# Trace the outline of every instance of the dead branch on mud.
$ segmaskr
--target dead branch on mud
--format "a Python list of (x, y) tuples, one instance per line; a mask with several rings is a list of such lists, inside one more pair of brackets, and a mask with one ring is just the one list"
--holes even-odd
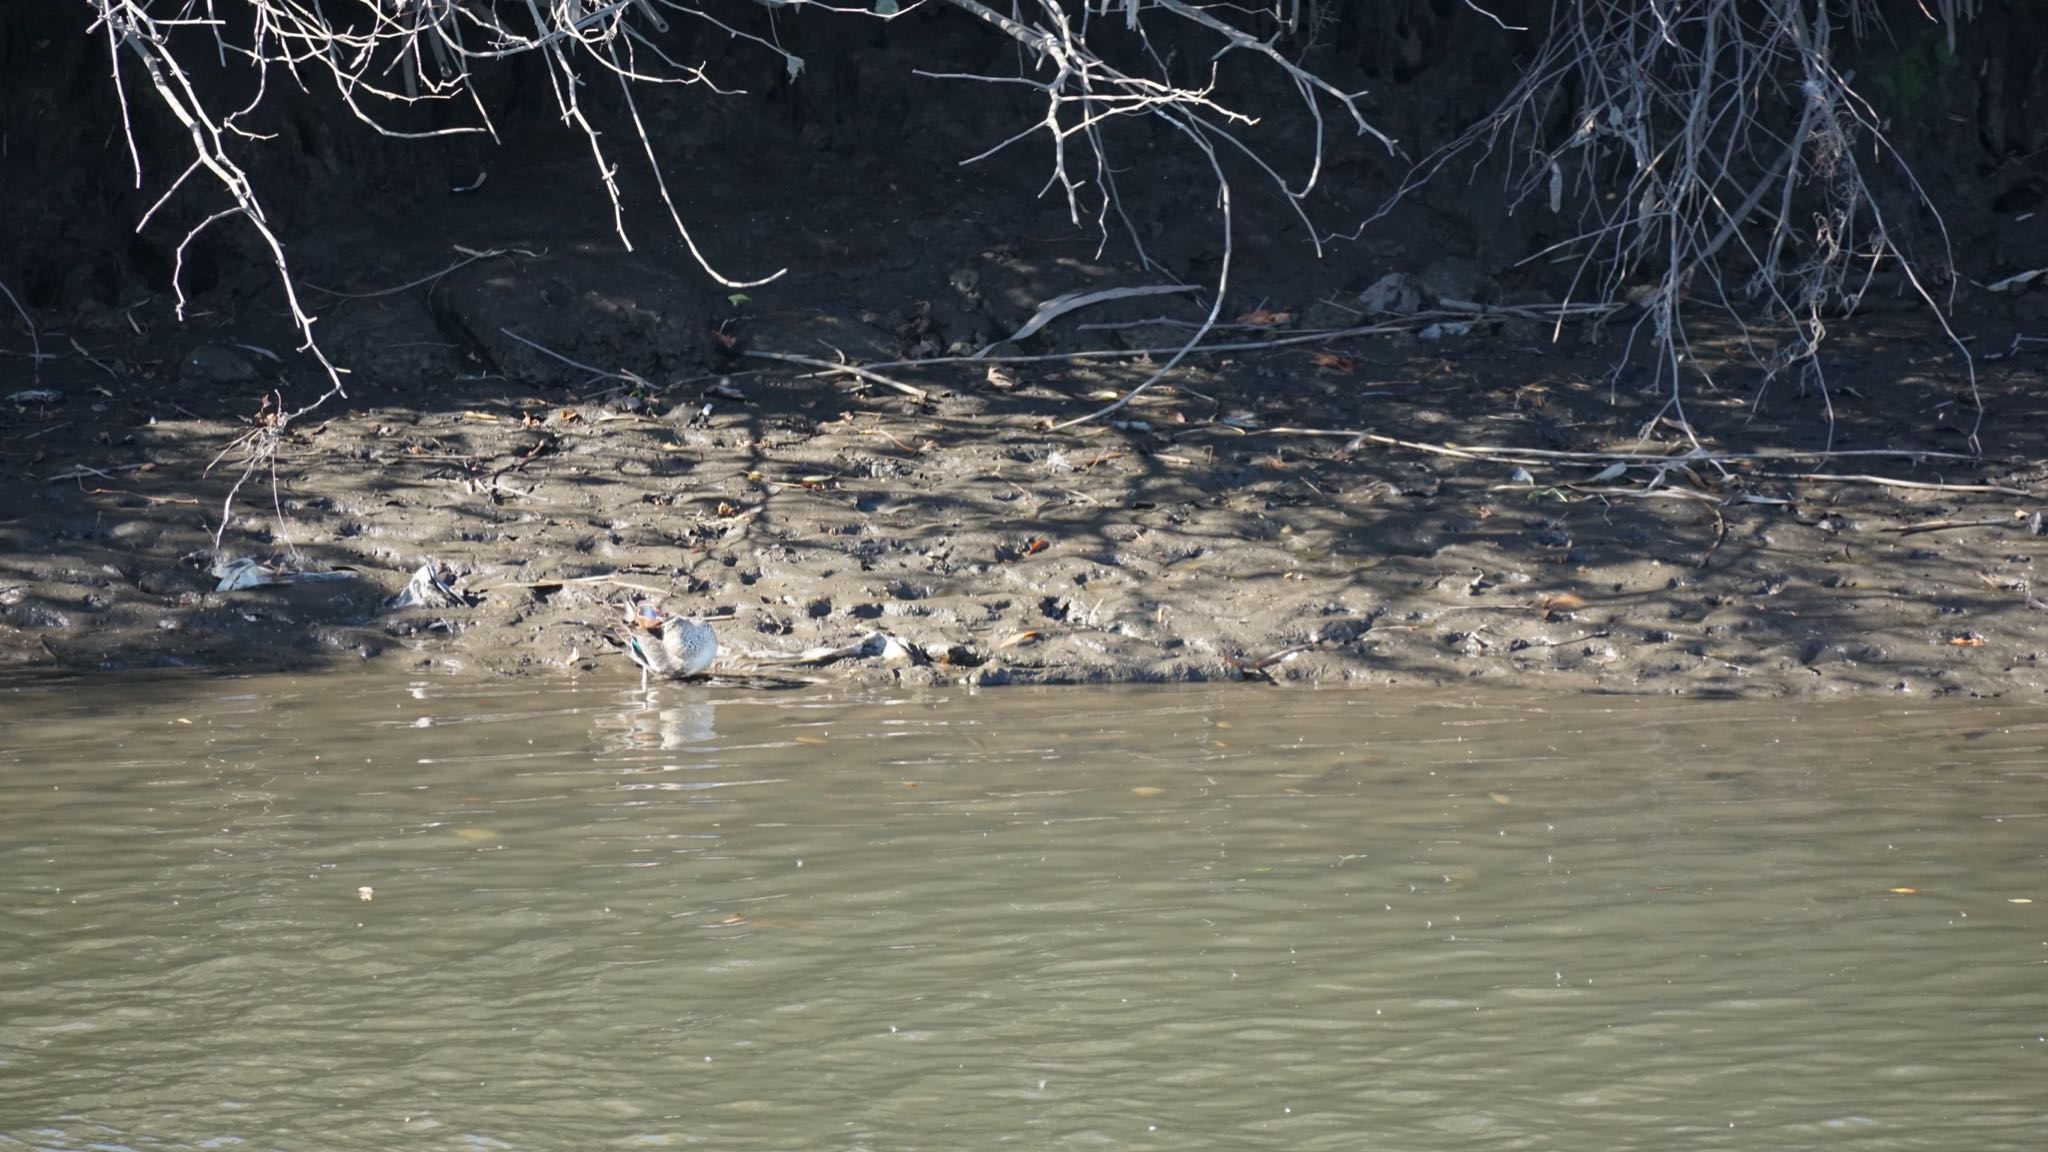
[(929, 395), (925, 390), (887, 377), (870, 368), (793, 354), (752, 350), (743, 350), (740, 354), (745, 357), (789, 363), (818, 369), (824, 374), (843, 374), (893, 389), (921, 402), (927, 400)]
[[(1656, 473), (1644, 488), (1595, 488), (1583, 483), (1562, 486), (1584, 494), (1627, 496), (1663, 496), (1716, 501), (1708, 494), (1662, 487), (1663, 478), (1672, 471), (1689, 472), (1693, 466), (1704, 465), (1720, 469), (1725, 465), (1777, 460), (1823, 460), (1850, 457), (1875, 457), (1918, 461), (1934, 459), (1975, 462), (1981, 458), (1970, 454), (1900, 449), (1815, 450), (1770, 449), (1744, 452), (1714, 452), (1697, 445), (1677, 453), (1649, 453), (1556, 450), (1487, 445), (1462, 445), (1407, 440), (1362, 430), (1280, 427), (1251, 431), (1244, 434), (1345, 439), (1347, 454), (1369, 444), (1465, 461), (1520, 466), (1602, 466), (1594, 481), (1616, 477), (1635, 467)], [(1999, 494), (2030, 498), (2038, 494), (2007, 486), (1902, 480), (1865, 474), (1751, 472), (1754, 477), (1819, 482), (1861, 483), (1925, 491)]]

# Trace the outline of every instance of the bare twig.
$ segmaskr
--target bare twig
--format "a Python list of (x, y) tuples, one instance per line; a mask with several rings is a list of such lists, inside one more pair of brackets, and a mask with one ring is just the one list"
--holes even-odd
[(371, 299), (398, 294), (417, 287), (432, 285), (453, 272), (481, 260), (499, 257), (515, 253), (539, 259), (545, 253), (522, 249), (500, 249), (478, 250), (456, 245), (453, 249), (464, 257), (433, 273), (390, 288), (360, 292), (341, 291), (306, 282), (307, 288), (341, 299)]
[(41, 348), (39, 329), (33, 318), (5, 282), (0, 280), (0, 295), (4, 295), (20, 317), (29, 335), (31, 346), (32, 376), (35, 381), (40, 382), (40, 373), (41, 361), (45, 358)]
[(771, 352), (747, 349), (741, 353), (745, 357), (791, 363), (815, 368), (832, 373), (842, 373), (888, 387), (920, 401), (928, 400), (928, 391), (892, 379), (868, 368), (786, 353)]
[(2026, 498), (2036, 497), (2038, 493), (2001, 485), (1979, 484), (1959, 484), (1915, 481), (1865, 474), (1798, 473), (1787, 474), (1772, 473), (1757, 473), (1761, 476), (1815, 482), (1863, 484), (1921, 491), (2000, 494)]
[(2015, 517), (1987, 517), (1964, 520), (1942, 519), (1915, 522), (1904, 525), (1888, 527), (1880, 530), (1903, 536), (1931, 532), (1966, 528), (2003, 526), (2015, 523)]

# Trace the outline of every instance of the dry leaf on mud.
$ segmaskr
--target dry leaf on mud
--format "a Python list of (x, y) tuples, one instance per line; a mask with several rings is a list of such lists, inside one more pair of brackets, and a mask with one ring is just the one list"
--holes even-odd
[(1357, 370), (1357, 362), (1352, 358), (1326, 352), (1320, 352), (1311, 356), (1311, 363), (1319, 369), (1349, 375)]
[(1950, 646), (1959, 647), (1981, 647), (1987, 642), (1982, 636), (1974, 633), (1968, 633), (1951, 637), (1946, 641)]
[(995, 645), (995, 649), (999, 651), (1036, 641), (1042, 635), (1036, 630), (1024, 630), (1012, 634)]
[(1138, 786), (1131, 789), (1132, 795), (1143, 798), (1153, 798), (1164, 795), (1166, 789), (1155, 786)]
[(1017, 545), (999, 544), (996, 549), (996, 561), (1005, 563), (1017, 561), (1044, 551), (1050, 547), (1050, 541), (1041, 537), (1034, 537)]
[(1574, 611), (1585, 607), (1587, 603), (1583, 597), (1571, 592), (1563, 592), (1546, 597), (1541, 603), (1541, 607), (1548, 612), (1565, 612)]
[(1294, 317), (1290, 312), (1268, 310), (1264, 308), (1258, 308), (1241, 314), (1236, 317), (1236, 323), (1250, 326), (1275, 327), (1292, 323)]

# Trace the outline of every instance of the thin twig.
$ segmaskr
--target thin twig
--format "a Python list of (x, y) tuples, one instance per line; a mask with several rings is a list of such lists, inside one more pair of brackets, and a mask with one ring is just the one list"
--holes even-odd
[(417, 287), (434, 284), (451, 273), (478, 261), (516, 253), (534, 258), (542, 258), (546, 253), (522, 249), (502, 249), (474, 250), (456, 244), (455, 251), (463, 254), (463, 258), (433, 273), (390, 288), (364, 292), (352, 292), (326, 288), (311, 282), (305, 282), (307, 288), (341, 299), (371, 299), (398, 294)]
[(135, 471), (151, 467), (147, 462), (122, 465), (113, 465), (103, 469), (82, 466), (69, 471), (52, 475), (46, 478), (46, 482), (51, 483), (80, 479), (90, 476), (112, 479), (116, 474)]
[(1904, 525), (1887, 527), (1880, 530), (1904, 536), (1928, 532), (1943, 531), (1965, 528), (2004, 526), (2016, 522), (2014, 517), (1989, 517), (1965, 520), (1944, 519), (1921, 521)]
[(4, 295), (19, 315), (31, 340), (32, 379), (40, 383), (40, 363), (44, 357), (41, 349), (39, 329), (33, 318), (5, 282), (0, 280), (0, 295)]
[(1861, 484), (1922, 491), (1996, 494), (2030, 498), (2037, 494), (2025, 490), (1999, 485), (1956, 484), (1913, 481), (1865, 474), (1781, 473), (1756, 473), (1761, 477), (1799, 480), (1811, 482), (1831, 482)]
[(501, 326), (499, 330), (502, 334), (550, 358), (569, 366), (581, 369), (597, 377), (635, 382), (640, 382), (640, 378), (617, 371), (605, 370), (577, 361), (546, 347), (507, 328)]
[(929, 398), (928, 391), (892, 379), (868, 368), (793, 354), (747, 349), (740, 354), (746, 357), (790, 363), (820, 369), (829, 373), (842, 373), (888, 387), (922, 402)]

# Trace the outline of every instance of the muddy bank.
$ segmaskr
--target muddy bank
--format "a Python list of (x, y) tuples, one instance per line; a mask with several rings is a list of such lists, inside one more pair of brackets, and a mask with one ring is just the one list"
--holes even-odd
[[(1097, 426), (1048, 431), (1139, 378), (1140, 365), (1058, 361), (897, 368), (926, 398), (747, 358), (665, 385), (530, 389), (498, 379), (358, 390), (353, 400), (292, 431), (269, 471), (246, 478), (218, 554), (212, 542), (237, 458), (207, 465), (246, 428), (253, 354), (212, 347), (204, 365), (123, 361), (119, 378), (53, 364), (35, 397), (0, 408), (0, 442), (13, 477), (0, 505), (0, 655), (12, 663), (73, 667), (313, 668), (368, 659), (489, 674), (572, 671), (627, 680), (638, 675), (616, 647), (624, 605), (641, 598), (716, 619), (725, 676), (778, 675), (862, 684), (1155, 682), (1236, 679), (1353, 684), (1484, 682), (1558, 690), (1782, 696), (1853, 692), (2035, 696), (2043, 690), (2048, 613), (2030, 591), (2042, 479), (2028, 376), (1988, 378), (1984, 459), (1959, 460), (1958, 412), (1937, 380), (1910, 381), (1838, 410), (1837, 448), (1910, 447), (1927, 455), (1703, 460), (1663, 470), (1517, 452), (1680, 452), (1687, 446), (1654, 397), (1600, 382), (1595, 359), (1502, 330), (1447, 345), (1398, 336), (1211, 357)], [(1710, 450), (1818, 447), (1810, 404), (1752, 413), (1747, 395), (1698, 393), (1688, 411)], [(868, 359), (883, 359), (915, 316), (840, 314), (812, 307), (747, 321), (755, 347), (813, 347), (820, 330)], [(354, 573), (351, 579), (221, 592), (211, 568), (225, 554)], [(449, 565), (469, 603), (397, 610), (387, 604), (426, 558)], [(1864, 339), (1870, 373), (1906, 371), (1932, 347), (1910, 321)]]

